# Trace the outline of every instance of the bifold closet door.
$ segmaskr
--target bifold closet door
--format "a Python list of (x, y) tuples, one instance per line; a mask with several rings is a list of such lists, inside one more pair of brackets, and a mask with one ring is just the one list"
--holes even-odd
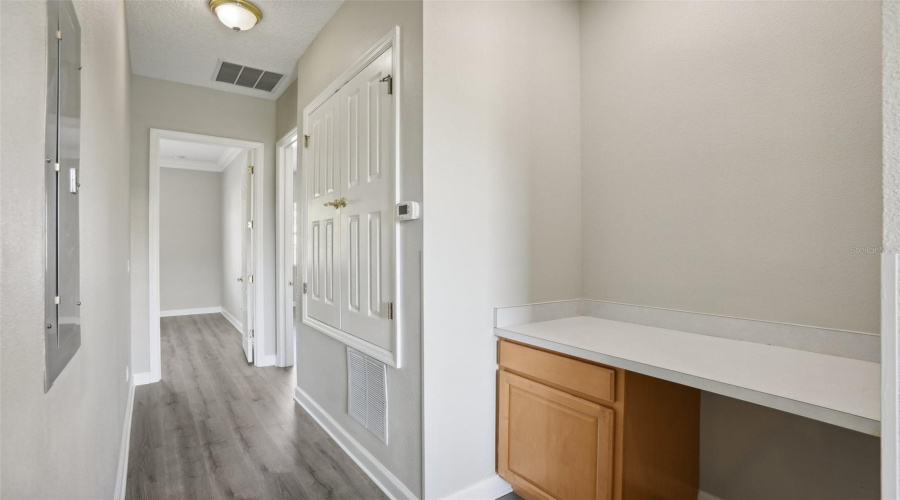
[(391, 350), (391, 314), (393, 262), (394, 206), (394, 162), (393, 95), (391, 91), (392, 49), (388, 49), (342, 88), (338, 95), (340, 99), (341, 196), (346, 199), (346, 206), (341, 209), (341, 266), (343, 286), (341, 321), (341, 330), (385, 349)]
[(308, 211), (306, 233), (306, 249), (308, 292), (307, 304), (309, 317), (336, 328), (341, 329), (340, 315), (341, 287), (339, 257), (339, 207), (335, 206), (335, 201), (340, 199), (339, 187), (340, 179), (338, 139), (338, 108), (339, 94), (335, 94), (310, 114), (308, 130), (310, 138), (307, 154), (306, 190)]

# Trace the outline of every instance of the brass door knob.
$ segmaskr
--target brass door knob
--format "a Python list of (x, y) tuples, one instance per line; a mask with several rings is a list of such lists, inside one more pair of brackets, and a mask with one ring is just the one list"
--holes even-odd
[(324, 203), (324, 206), (331, 206), (335, 208), (336, 209), (344, 207), (347, 205), (346, 198), (342, 198), (335, 200), (332, 202), (328, 202)]

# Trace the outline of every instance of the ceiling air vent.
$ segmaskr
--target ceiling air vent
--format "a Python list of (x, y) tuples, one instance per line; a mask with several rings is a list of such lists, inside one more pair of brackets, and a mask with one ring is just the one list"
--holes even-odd
[(215, 73), (214, 80), (216, 81), (264, 91), (271, 93), (284, 76), (284, 75), (277, 73), (240, 65), (224, 61), (220, 61)]

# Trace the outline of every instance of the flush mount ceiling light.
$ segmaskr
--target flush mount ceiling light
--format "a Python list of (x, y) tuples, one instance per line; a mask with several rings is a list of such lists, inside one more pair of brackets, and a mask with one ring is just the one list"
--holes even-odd
[(254, 5), (246, 0), (210, 0), (209, 5), (210, 9), (224, 25), (235, 31), (245, 31), (253, 28), (262, 18), (262, 12)]

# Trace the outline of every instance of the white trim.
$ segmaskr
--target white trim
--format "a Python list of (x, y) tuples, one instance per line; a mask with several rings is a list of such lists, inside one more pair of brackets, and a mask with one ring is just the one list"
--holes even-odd
[(900, 349), (898, 345), (898, 281), (898, 270), (900, 270), (900, 256), (895, 253), (883, 253), (881, 260), (881, 416), (881, 498), (896, 498), (900, 490), (900, 477), (897, 470), (897, 465), (900, 461), (900, 429), (898, 397), (898, 369), (900, 369)]
[[(402, 151), (401, 138), (401, 106), (403, 94), (401, 64), (403, 58), (400, 27), (396, 26), (305, 107), (302, 115), (303, 135), (309, 135), (308, 123), (309, 115), (336, 93), (348, 82), (389, 49), (393, 49), (392, 62), (393, 105), (395, 140), (393, 201), (395, 205), (399, 200)], [(301, 319), (302, 323), (395, 368), (401, 368), (402, 352), (400, 321), (404, 313), (404, 305), (398, 298), (403, 297), (401, 267), (398, 257), (399, 239), (400, 230), (393, 230), (393, 253), (394, 271), (392, 276), (395, 312), (392, 324), (392, 350), (382, 348), (311, 318), (307, 314), (307, 294), (301, 294)], [(302, 253), (307, 241), (307, 197), (302, 196), (300, 220), (302, 221), (299, 265), (301, 274), (301, 283), (308, 282), (306, 262)], [(305, 170), (300, 159), (303, 155), (298, 154), (298, 175), (303, 175)]]
[(204, 314), (213, 314), (222, 312), (222, 307), (220, 306), (213, 307), (190, 309), (168, 310), (164, 311), (160, 311), (160, 317), (169, 317), (193, 315)]
[(444, 500), (494, 500), (503, 496), (511, 492), (512, 488), (510, 484), (497, 475), (496, 474), (447, 496)]
[(298, 385), (295, 389), (294, 399), (329, 435), (341, 448), (386, 495), (393, 500), (404, 499), (417, 499), (416, 495), (411, 491), (382, 464), (358, 442), (351, 435), (305, 392)]
[[(264, 355), (259, 353), (257, 349), (254, 353), (256, 362), (254, 366), (261, 367), (272, 366), (276, 366), (277, 355), (273, 354)], [(254, 347), (256, 350), (256, 346)]]
[(211, 162), (182, 159), (176, 159), (164, 158), (159, 160), (159, 166), (162, 168), (179, 169), (201, 171), (216, 173), (222, 172), (217, 163)]
[(289, 145), (296, 142), (298, 151), (294, 166), (299, 166), (300, 144), (296, 126), (276, 142), (276, 316), (276, 366), (285, 367), (294, 365), (293, 339), (294, 329), (293, 305), (294, 289), (298, 284), (288, 285), (293, 278), (294, 257), (293, 252), (293, 219), (294, 185), (296, 178), (293, 171), (289, 173), (285, 167), (287, 150)]
[(147, 385), (153, 382), (150, 372), (141, 372), (137, 373), (132, 374), (133, 381), (135, 386)]
[(225, 319), (229, 321), (237, 330), (239, 333), (243, 331), (243, 327), (240, 321), (228, 312), (226, 309), (222, 308), (221, 313)]
[(135, 386), (133, 379), (129, 381), (129, 390), (127, 398), (123, 426), (122, 435), (120, 443), (120, 452), (118, 464), (116, 485), (114, 493), (114, 500), (125, 500), (129, 453), (130, 447), (130, 437), (132, 421)]
[(697, 500), (702, 500), (724, 500), (712, 494), (706, 492), (702, 490), (698, 490)]
[[(160, 140), (166, 139), (230, 147), (253, 151), (255, 173), (260, 181), (254, 183), (254, 210), (255, 224), (261, 229), (265, 228), (264, 219), (265, 194), (263, 181), (265, 168), (265, 143), (183, 132), (150, 128), (149, 157), (149, 311), (150, 361), (150, 383), (158, 382), (161, 378), (160, 305), (159, 237), (160, 232), (159, 221), (160, 162), (159, 153)], [(255, 302), (255, 346), (265, 346), (266, 318), (264, 305), (265, 297), (264, 233), (254, 237), (254, 254)]]

